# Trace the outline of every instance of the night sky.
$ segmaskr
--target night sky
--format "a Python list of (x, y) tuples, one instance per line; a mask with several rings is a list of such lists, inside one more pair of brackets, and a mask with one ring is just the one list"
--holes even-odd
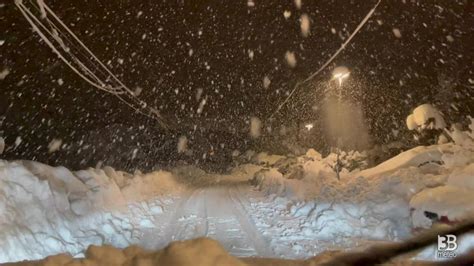
[[(94, 165), (100, 161), (124, 170), (145, 169), (177, 163), (182, 160), (220, 170), (228, 165), (232, 151), (258, 147), (277, 151), (281, 136), (277, 136), (280, 126), (297, 127), (308, 121), (316, 124), (313, 136), (300, 145), (324, 151), (328, 148), (321, 132), (319, 107), (330, 79), (332, 69), (340, 64), (346, 66), (352, 71), (343, 95), (362, 105), (373, 144), (380, 144), (410, 137), (405, 125), (405, 117), (419, 104), (432, 103), (440, 109), (449, 123), (465, 122), (467, 114), (474, 116), (474, 8), (471, 0), (420, 1), (383, 0), (367, 24), (328, 68), (299, 90), (273, 119), (269, 118), (297, 82), (303, 80), (320, 67), (344, 42), (377, 1), (336, 0), (332, 1), (302, 1), (302, 9), (296, 9), (294, 1), (268, 1), (254, 0), (252, 5), (245, 1), (102, 1), (96, 0), (80, 1), (44, 0), (83, 42), (129, 87), (143, 89), (139, 97), (161, 113), (171, 127), (167, 132), (155, 121), (135, 113), (115, 97), (91, 87), (66, 66), (34, 32), (11, 0), (1, 0), (0, 15), (0, 70), (8, 69), (9, 73), (0, 83), (0, 135), (6, 139), (7, 149), (2, 156), (7, 159), (29, 159), (76, 169)], [(250, 117), (257, 117), (263, 122), (265, 134), (259, 140), (248, 137)], [(176, 147), (179, 136), (188, 136), (191, 154), (177, 154)], [(300, 17), (304, 14), (310, 17), (310, 36), (301, 36)], [(58, 152), (48, 153), (48, 144), (54, 139), (61, 139), (65, 146)], [(295, 52), (297, 63), (293, 69), (284, 60), (286, 51)], [(197, 111), (203, 99), (207, 99), (201, 114)], [(271, 82), (264, 87), (264, 78)], [(22, 143), (14, 145), (19, 136)]]

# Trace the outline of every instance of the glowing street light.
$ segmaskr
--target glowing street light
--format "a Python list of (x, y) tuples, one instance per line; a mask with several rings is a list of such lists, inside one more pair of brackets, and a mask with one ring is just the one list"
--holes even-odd
[(349, 69), (347, 67), (343, 66), (339, 66), (334, 69), (332, 73), (332, 78), (333, 80), (337, 80), (339, 84), (339, 86), (343, 86), (342, 85), (343, 80), (349, 77), (350, 73)]
[[(339, 85), (338, 90), (339, 96), (339, 100), (341, 103), (342, 99), (342, 85), (343, 81), (349, 77), (350, 73), (349, 69), (347, 67), (343, 66), (339, 66), (334, 69), (332, 73), (332, 80), (337, 80)], [(341, 140), (339, 137), (338, 142), (336, 146), (336, 151), (337, 156), (336, 163), (334, 167), (338, 180), (340, 180), (340, 172), (342, 165), (340, 158), (341, 149), (338, 146), (340, 146), (339, 143)], [(338, 108), (340, 108), (339, 105)]]

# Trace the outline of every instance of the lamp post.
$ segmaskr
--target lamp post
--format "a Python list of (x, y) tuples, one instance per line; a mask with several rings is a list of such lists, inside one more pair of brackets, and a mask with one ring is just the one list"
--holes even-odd
[[(342, 87), (343, 81), (349, 77), (350, 76), (350, 72), (348, 68), (344, 66), (339, 66), (334, 69), (332, 73), (332, 80), (336, 80), (338, 83), (338, 97), (339, 103), (338, 108), (341, 108), (342, 100)], [(336, 154), (337, 154), (335, 169), (334, 169), (337, 175), (338, 180), (340, 180), (340, 171), (342, 167), (342, 165), (339, 156), (340, 158), (341, 149), (338, 147), (342, 145), (342, 141), (340, 136), (339, 135), (337, 140), (336, 147)], [(341, 111), (340, 109), (339, 112)]]
[(339, 99), (341, 102), (342, 92), (342, 87), (343, 81), (349, 77), (350, 76), (350, 72), (348, 68), (344, 66), (339, 66), (334, 69), (332, 73), (332, 80), (336, 80), (338, 82), (339, 88)]

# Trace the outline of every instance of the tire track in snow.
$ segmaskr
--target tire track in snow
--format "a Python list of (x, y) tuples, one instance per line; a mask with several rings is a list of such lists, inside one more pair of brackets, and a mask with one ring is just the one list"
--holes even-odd
[[(173, 210), (169, 209), (169, 214), (166, 210), (163, 215), (167, 215), (170, 217), (164, 221), (165, 226), (157, 224), (157, 228), (146, 232), (145, 236), (140, 242), (144, 247), (152, 249), (163, 248), (171, 242), (175, 240), (189, 239), (184, 235), (185, 231), (189, 231), (193, 223), (197, 229), (194, 231), (203, 230), (202, 236), (207, 235), (207, 225), (202, 229), (197, 228), (198, 223), (197, 223), (196, 219), (199, 215), (202, 217), (207, 211), (202, 208), (194, 208), (198, 203), (197, 199), (198, 199), (203, 190), (201, 189), (197, 189), (182, 195), (184, 196), (175, 204), (170, 206)], [(207, 222), (207, 219), (202, 219)]]
[(208, 235), (209, 237), (219, 241), (231, 254), (239, 256), (253, 256), (258, 255), (258, 251), (254, 247), (255, 245), (249, 235), (242, 226), (240, 222), (239, 214), (234, 207), (234, 202), (230, 199), (228, 190), (226, 186), (219, 186), (207, 189), (203, 198), (205, 200), (208, 211), (208, 219), (211, 229)]
[(235, 215), (238, 219), (243, 230), (248, 236), (254, 245), (255, 249), (259, 256), (266, 257), (274, 257), (275, 255), (273, 249), (269, 246), (270, 241), (266, 240), (265, 238), (258, 229), (255, 223), (252, 219), (249, 213), (245, 207), (240, 196), (235, 195), (237, 191), (238, 187), (233, 188), (228, 188), (227, 194), (232, 203)]
[(197, 237), (206, 236), (217, 240), (232, 254), (239, 256), (251, 256), (274, 257), (274, 251), (269, 245), (270, 241), (266, 240), (255, 224), (245, 206), (245, 202), (239, 194), (246, 191), (240, 190), (238, 185), (230, 186), (215, 186), (197, 189), (187, 193), (175, 204), (170, 206), (169, 212), (165, 213), (169, 218), (163, 221), (166, 224), (160, 228), (158, 224), (156, 229), (148, 231), (144, 238), (141, 242), (148, 248), (162, 248), (171, 242), (177, 240), (191, 239)]
[(183, 200), (178, 206), (169, 222), (169, 226), (165, 230), (165, 236), (164, 238), (168, 243), (172, 241), (188, 239), (207, 235), (208, 231), (207, 207), (203, 199), (204, 189), (195, 189), (190, 195), (190, 196)]
[(207, 206), (205, 200), (205, 189), (198, 189), (197, 193), (193, 193), (184, 206), (182, 211), (184, 215), (180, 216), (176, 221), (175, 219), (174, 225), (177, 225), (177, 229), (173, 232), (177, 233), (172, 238), (172, 240), (181, 240), (194, 238), (208, 235), (208, 231), (209, 227)]

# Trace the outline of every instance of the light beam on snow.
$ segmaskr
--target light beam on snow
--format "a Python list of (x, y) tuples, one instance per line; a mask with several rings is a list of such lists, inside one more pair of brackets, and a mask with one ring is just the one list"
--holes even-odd
[[(130, 89), (115, 75), (111, 71), (66, 25), (42, 0), (31, 1), (15, 0), (15, 4), (34, 30), (40, 37), (66, 65), (80, 77), (92, 86), (98, 89), (112, 94), (117, 97), (124, 103), (137, 112), (159, 122), (165, 128), (167, 127), (158, 111), (148, 106), (147, 103), (138, 98), (135, 91)], [(30, 9), (24, 4), (29, 4)]]
[(293, 89), (288, 96), (278, 107), (271, 115), (269, 118), (271, 119), (277, 113), (281, 110), (281, 109), (288, 101), (299, 87), (300, 85), (304, 84), (312, 79), (328, 66), (346, 47), (357, 33), (358, 33), (367, 22), (373, 14), (381, 2), (383, 0), (379, 0), (359, 24), (354, 31), (349, 37), (333, 55), (315, 72), (309, 76), (309, 77), (302, 81), (297, 83), (296, 84)]

